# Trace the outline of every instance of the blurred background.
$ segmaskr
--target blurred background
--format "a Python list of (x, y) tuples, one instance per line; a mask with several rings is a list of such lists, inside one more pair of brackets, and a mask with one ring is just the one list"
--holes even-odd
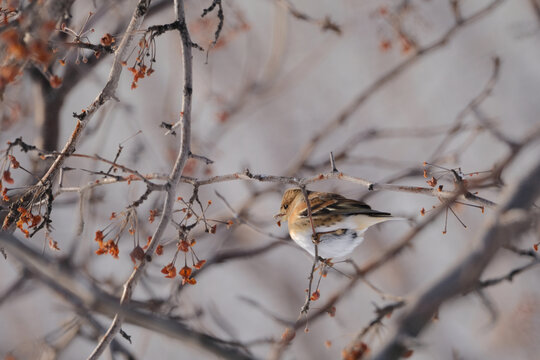
[[(540, 66), (540, 6), (536, 0), (460, 1), (461, 17), (472, 20), (457, 25), (451, 2), (431, 0), (392, 1), (318, 0), (223, 0), (224, 23), (218, 42), (211, 47), (219, 21), (215, 11), (202, 18), (201, 13), (212, 1), (185, 0), (186, 14), (192, 40), (210, 52), (194, 50), (192, 151), (215, 161), (210, 166), (191, 158), (183, 172), (185, 176), (204, 178), (248, 170), (255, 174), (307, 177), (330, 171), (329, 152), (333, 152), (340, 172), (374, 181), (427, 187), (422, 171), (424, 161), (469, 173), (489, 170), (508, 153), (508, 147), (492, 136), (490, 125), (517, 142), (539, 121)], [(134, 295), (135, 300), (166, 299), (168, 312), (182, 318), (188, 325), (226, 340), (250, 343), (255, 357), (265, 358), (270, 350), (269, 339), (279, 339), (286, 327), (266, 313), (294, 322), (304, 301), (312, 259), (289, 239), (259, 255), (215, 264), (199, 275), (195, 286), (182, 286), (179, 279), (166, 279), (159, 270), (174, 257), (176, 232), (172, 226), (162, 242), (165, 254), (154, 259)], [(155, 72), (131, 89), (132, 73), (124, 71), (116, 94), (119, 99), (103, 106), (86, 129), (77, 152), (114, 159), (120, 144), (123, 148), (117, 162), (143, 173), (168, 174), (179, 149), (179, 136), (169, 135), (159, 124), (178, 121), (183, 86), (179, 35), (172, 31), (156, 38)], [(540, 330), (538, 269), (531, 269), (513, 280), (484, 290), (484, 298), (472, 293), (445, 305), (414, 348), (413, 359), (537, 359)], [(5, 90), (1, 105), (0, 146), (19, 137), (48, 150), (61, 150), (77, 122), (71, 115), (89, 105), (104, 86), (113, 60), (108, 54), (96, 61), (91, 51), (82, 52), (90, 61), (76, 65), (77, 50), (61, 46), (71, 37), (52, 36), (61, 56), (66, 55), (66, 67), (56, 63), (50, 68), (68, 84), (70, 78), (78, 79), (66, 94), (54, 95), (63, 89), (44, 89), (39, 73), (30, 68)], [(96, 331), (77, 326), (77, 336), (68, 336), (74, 315), (70, 305), (34, 279), (27, 281), (15, 292), (5, 293), (21, 274), (21, 266), (9, 256), (0, 260), (0, 355), (13, 354), (16, 359), (32, 359), (49, 352), (61, 359), (85, 358), (95, 346)], [(74, 263), (102, 288), (118, 296), (133, 267), (129, 254), (134, 245), (129, 235), (121, 238), (119, 259), (96, 255), (95, 232), (108, 226), (112, 212), (120, 213), (146, 190), (142, 183), (102, 185), (85, 194), (81, 213), (77, 193), (59, 192), (52, 215), (53, 237), (61, 251), (48, 249), (44, 234), (21, 240), (57, 258), (69, 253)], [(284, 185), (238, 180), (200, 187), (202, 204), (211, 201), (206, 217), (235, 223), (231, 228), (218, 224), (216, 234), (205, 233), (201, 225), (193, 230), (196, 254), (204, 260), (223, 252), (256, 248), (289, 236), (285, 225), (278, 227), (271, 216), (278, 212)], [(404, 297), (431, 283), (470, 248), (475, 235), (492, 210), (454, 205), (454, 209), (466, 228), (450, 214), (445, 235), (443, 215), (416, 237), (411, 248), (368, 276), (369, 281), (386, 293)], [(389, 302), (361, 282), (337, 306), (336, 317), (324, 316), (308, 324), (309, 332), (299, 331), (283, 359), (334, 359), (375, 316), (375, 309)], [(351, 258), (360, 265), (384, 252), (421, 218), (420, 211), (440, 204), (439, 199), (416, 194), (382, 191), (366, 194), (365, 188), (343, 180), (314, 183), (309, 189), (337, 192), (351, 198), (364, 199), (374, 208), (412, 219), (381, 224), (369, 230)], [(106, 32), (120, 38), (136, 1), (74, 1), (68, 26), (78, 32), (90, 12), (88, 41), (97, 44)], [(213, 355), (127, 323), (122, 329), (132, 337), (132, 345), (117, 337), (137, 358), (213, 359)], [(65, 173), (63, 186), (82, 186), (101, 177), (92, 173), (110, 167), (92, 160), (71, 158), (65, 165), (75, 169)], [(522, 175), (540, 153), (538, 144), (529, 147), (502, 173), (505, 185)], [(148, 221), (149, 211), (161, 207), (163, 196), (154, 193), (137, 211), (142, 244), (156, 226)], [(483, 277), (501, 276), (525, 261), (515, 254), (502, 249)], [(320, 285), (321, 299), (312, 303), (313, 310), (347, 283), (347, 277), (331, 269)], [(142, 28), (176, 20), (171, 2), (154, 2)], [(399, 318), (399, 310), (363, 340), (375, 352)], [(39, 175), (45, 163), (33, 155), (14, 152), (20, 164)], [(17, 186), (33, 184), (33, 177), (21, 171), (11, 172)], [(513, 244), (527, 250), (540, 240), (533, 232)], [(480, 191), (479, 195), (496, 202), (504, 185)], [(492, 89), (474, 113), (467, 106), (488, 88)], [(193, 187), (185, 183), (178, 188), (178, 196), (189, 199)], [(59, 111), (44, 127), (48, 106)], [(450, 190), (453, 178), (442, 176), (438, 181)], [(350, 264), (336, 264), (343, 273), (354, 272)], [(106, 329), (111, 319), (96, 315), (97, 321)], [(500, 69), (494, 77), (494, 58), (500, 59)], [(46, 102), (46, 94), (57, 98), (54, 106)], [(252, 226), (241, 225), (234, 214), (249, 222)], [(216, 195), (216, 191), (227, 200), (235, 213)], [(65, 348), (53, 345), (69, 337)], [(78, 235), (82, 213), (84, 228)], [(127, 66), (135, 61), (136, 49)]]

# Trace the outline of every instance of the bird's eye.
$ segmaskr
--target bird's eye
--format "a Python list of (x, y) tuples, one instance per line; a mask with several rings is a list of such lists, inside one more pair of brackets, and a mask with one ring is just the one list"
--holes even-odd
[(287, 204), (286, 203), (283, 207), (285, 208), (283, 209), (287, 209), (289, 205)]

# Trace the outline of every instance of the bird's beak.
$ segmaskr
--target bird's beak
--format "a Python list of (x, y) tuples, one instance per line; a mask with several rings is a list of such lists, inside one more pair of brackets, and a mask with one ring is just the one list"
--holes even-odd
[(273, 216), (276, 221), (277, 221), (277, 225), (280, 226), (281, 226), (281, 221), (282, 217), (286, 214), (280, 213), (278, 213)]
[(279, 214), (276, 214), (273, 216), (275, 220), (279, 220), (286, 214), (281, 213), (277, 213)]

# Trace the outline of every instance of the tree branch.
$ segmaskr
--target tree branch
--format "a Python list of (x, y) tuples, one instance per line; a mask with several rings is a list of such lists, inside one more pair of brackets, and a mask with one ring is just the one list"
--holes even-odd
[[(170, 173), (161, 218), (149, 244), (146, 254), (150, 259), (154, 253), (156, 247), (171, 219), (173, 206), (175, 201), (176, 187), (180, 180), (182, 171), (191, 152), (190, 147), (191, 125), (191, 109), (193, 85), (192, 80), (192, 43), (186, 23), (185, 17), (183, 0), (175, 0), (174, 2), (182, 46), (182, 52), (184, 80), (181, 125), (181, 143), (179, 152), (173, 168)], [(123, 319), (122, 314), (117, 314), (107, 332), (89, 358), (89, 360), (97, 360), (120, 329)], [(145, 256), (140, 264), (133, 272), (124, 285), (124, 290), (121, 299), (121, 305), (129, 302), (135, 287), (140, 277), (141, 277), (148, 262)]]
[(397, 329), (374, 358), (380, 360), (397, 359), (407, 350), (406, 341), (411, 338), (417, 337), (443, 303), (454, 297), (471, 290), (478, 285), (480, 276), (485, 268), (491, 261), (499, 249), (508, 241), (516, 238), (523, 232), (528, 229), (531, 223), (530, 217), (525, 214), (525, 210), (529, 209), (540, 194), (540, 161), (534, 168), (522, 177), (520, 181), (506, 191), (505, 201), (485, 224), (476, 241), (474, 249), (446, 273), (432, 284), (423, 290), (414, 298), (410, 300), (406, 313), (400, 321)]
[(121, 63), (126, 59), (130, 51), (129, 47), (132, 41), (144, 19), (151, 0), (139, 0), (130, 22), (125, 31), (125, 35), (116, 51), (113, 63), (107, 83), (94, 101), (80, 114), (74, 114), (78, 121), (74, 130), (61, 152), (44, 176), (41, 178), (41, 183), (51, 182), (54, 178), (66, 159), (66, 155), (72, 154), (75, 150), (83, 130), (97, 111), (103, 105), (109, 100), (114, 97), (123, 67)]
[(181, 341), (223, 358), (232, 359), (252, 359), (244, 353), (236, 349), (235, 345), (188, 327), (176, 319), (170, 319), (156, 314), (148, 313), (127, 304), (121, 304), (118, 299), (104, 292), (99, 288), (91, 285), (86, 281), (81, 281), (79, 271), (60, 266), (57, 261), (32, 249), (9, 233), (0, 231), (0, 245), (6, 249), (14, 258), (18, 259), (33, 276), (68, 301), (75, 307), (80, 310), (88, 309), (109, 316), (121, 314), (122, 318), (131, 323)]
[(376, 80), (358, 95), (349, 105), (312, 137), (302, 149), (300, 149), (298, 158), (291, 166), (287, 172), (289, 174), (294, 174), (301, 168), (321, 140), (332, 133), (336, 129), (343, 124), (370, 98), (388, 83), (427, 55), (442, 47), (448, 43), (459, 30), (483, 17), (503, 2), (505, 0), (495, 0), (475, 13), (455, 24), (443, 35), (436, 41), (429, 45), (423, 47), (419, 47), (413, 55)]

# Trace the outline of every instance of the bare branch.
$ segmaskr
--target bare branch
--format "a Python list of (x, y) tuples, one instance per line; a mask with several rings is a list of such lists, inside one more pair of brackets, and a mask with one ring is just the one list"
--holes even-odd
[(406, 313), (400, 320), (398, 328), (384, 345), (379, 353), (375, 354), (374, 359), (398, 359), (408, 347), (404, 344), (407, 339), (417, 337), (422, 329), (426, 326), (439, 307), (445, 302), (458, 295), (471, 290), (476, 286), (483, 271), (503, 245), (510, 240), (518, 238), (520, 234), (529, 228), (531, 220), (523, 211), (532, 206), (540, 194), (540, 184), (538, 180), (540, 176), (540, 162), (534, 168), (523, 176), (520, 181), (506, 191), (505, 200), (493, 215), (490, 220), (485, 223), (483, 229), (475, 242), (475, 248), (444, 275), (422, 291), (415, 298), (410, 300)]
[[(178, 25), (178, 29), (181, 36), (184, 79), (181, 128), (181, 143), (179, 152), (173, 168), (169, 176), (166, 195), (160, 220), (146, 251), (147, 256), (151, 258), (162, 236), (170, 221), (175, 198), (176, 187), (180, 180), (182, 171), (191, 152), (190, 148), (191, 126), (191, 108), (193, 87), (192, 74), (192, 43), (187, 26), (185, 17), (183, 0), (175, 0), (174, 2)], [(97, 360), (120, 329), (123, 319), (123, 315), (117, 314), (107, 332), (89, 358), (93, 360)], [(124, 290), (121, 299), (121, 305), (128, 303), (139, 279), (143, 274), (148, 262), (145, 256), (141, 263), (133, 272), (130, 277), (124, 285)]]
[(80, 274), (76, 270), (70, 271), (57, 265), (57, 263), (48, 257), (37, 252), (21, 242), (12, 235), (5, 232), (0, 232), (0, 244), (15, 258), (22, 262), (31, 274), (66, 300), (79, 310), (84, 309), (93, 310), (108, 316), (120, 316), (131, 323), (181, 341), (187, 344), (192, 345), (223, 358), (232, 359), (252, 359), (237, 349), (235, 345), (187, 327), (176, 319), (172, 319), (143, 311), (137, 309), (127, 304), (122, 304), (118, 299), (107, 294), (97, 287), (88, 285), (88, 281), (81, 281)]
[(310, 16), (294, 7), (292, 3), (288, 0), (277, 0), (279, 4), (285, 7), (291, 15), (297, 19), (310, 23), (314, 24), (320, 27), (322, 31), (331, 31), (338, 35), (342, 35), (342, 30), (340, 26), (331, 20), (329, 16), (326, 16), (322, 19), (317, 19)]
[(466, 18), (458, 24), (457, 23), (452, 27), (438, 40), (429, 45), (423, 47), (419, 47), (414, 54), (378, 79), (369, 86), (363, 91), (341, 112), (321, 130), (315, 134), (307, 144), (299, 151), (300, 155), (296, 161), (291, 166), (287, 172), (289, 174), (294, 174), (301, 168), (321, 140), (330, 134), (348, 120), (364, 103), (381, 89), (388, 83), (427, 55), (441, 48), (451, 40), (460, 29), (480, 19), (502, 3), (505, 0), (495, 0), (480, 10)]
[[(342, 180), (350, 182), (364, 186), (370, 191), (382, 190), (426, 195), (444, 199), (454, 198), (456, 192), (452, 191), (440, 190), (437, 188), (430, 188), (415, 186), (406, 186), (391, 184), (380, 184), (361, 178), (348, 175), (341, 172), (337, 172), (324, 173), (310, 177), (302, 178), (261, 174), (252, 174), (248, 169), (243, 173), (236, 173), (216, 176), (206, 179), (199, 180), (191, 178), (183, 177), (181, 181), (196, 186), (200, 186), (238, 180), (248, 180), (264, 182), (270, 182), (293, 185), (300, 187), (314, 183), (333, 179)], [(490, 207), (496, 206), (492, 201), (485, 199), (466, 191), (461, 195), (460, 199)], [(475, 185), (482, 181), (470, 182)]]
[(136, 31), (141, 25), (150, 4), (150, 0), (139, 0), (134, 13), (128, 26), (125, 31), (125, 35), (122, 39), (115, 54), (113, 65), (111, 69), (107, 83), (95, 100), (80, 114), (73, 114), (79, 120), (67, 143), (61, 151), (61, 155), (57, 157), (53, 164), (42, 178), (41, 183), (51, 182), (54, 178), (68, 155), (72, 154), (75, 150), (83, 130), (100, 107), (112, 98), (114, 98), (122, 70), (122, 63), (128, 55), (130, 50), (129, 47), (136, 33)]
[(505, 281), (512, 282), (515, 276), (532, 268), (540, 264), (540, 259), (535, 259), (524, 265), (518, 267), (511, 270), (506, 274), (499, 277), (483, 280), (479, 282), (478, 287), (480, 288), (484, 288), (496, 285)]
[[(376, 317), (370, 321), (368, 325), (361, 330), (356, 336), (355, 338), (343, 351), (344, 354), (351, 355), (355, 353), (359, 349), (363, 349), (363, 343), (362, 341), (369, 332), (378, 326), (382, 324), (382, 320), (386, 317), (390, 317), (395, 310), (401, 308), (406, 305), (405, 301), (399, 301), (386, 305), (381, 308), (377, 307), (375, 308)], [(354, 358), (353, 355), (349, 357)], [(346, 355), (344, 358), (348, 358)]]

